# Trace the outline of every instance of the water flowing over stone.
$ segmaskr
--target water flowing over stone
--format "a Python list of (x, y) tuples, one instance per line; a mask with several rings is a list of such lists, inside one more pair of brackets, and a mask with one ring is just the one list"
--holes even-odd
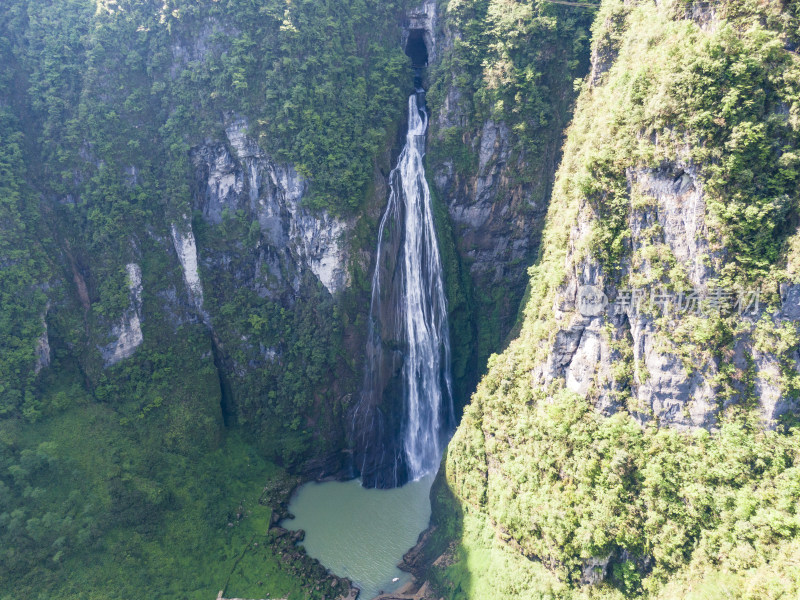
[(373, 275), (364, 387), (353, 421), (356, 442), (355, 461), (366, 487), (390, 487), (420, 478), (437, 470), (446, 437), (454, 423), (448, 322), (441, 261), (437, 243), (430, 195), (423, 164), (428, 116), (424, 108), (424, 92), (418, 91), (409, 98), (409, 114), (406, 144), (389, 178), (390, 192), (387, 207), (380, 224), (375, 270)]

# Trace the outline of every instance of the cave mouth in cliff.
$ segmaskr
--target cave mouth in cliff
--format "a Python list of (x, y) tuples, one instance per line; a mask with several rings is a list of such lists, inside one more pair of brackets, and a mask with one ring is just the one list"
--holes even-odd
[(428, 63), (428, 53), (424, 38), (425, 34), (425, 29), (410, 29), (405, 48), (405, 54), (411, 58), (413, 67), (426, 67)]

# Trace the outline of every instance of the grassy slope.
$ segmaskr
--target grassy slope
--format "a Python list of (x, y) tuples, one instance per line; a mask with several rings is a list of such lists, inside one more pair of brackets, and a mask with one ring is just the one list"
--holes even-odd
[(326, 578), (324, 569), (297, 552), (290, 540), (269, 531), (273, 509), (280, 512), (297, 480), (266, 460), (240, 429), (224, 429), (221, 425), (219, 382), (208, 364), (208, 342), (185, 331), (187, 345), (173, 348), (166, 370), (182, 368), (184, 373), (151, 385), (143, 397), (128, 389), (129, 369), (145, 368), (153, 349), (143, 348), (131, 366), (110, 371), (108, 385), (114, 391), (101, 403), (82, 391), (78, 374), (71, 370), (69, 362), (59, 364), (47, 381), (42, 403), (47, 413), (34, 423), (12, 418), (0, 422), (0, 442), (3, 472), (13, 474), (9, 486), (0, 486), (0, 521), (5, 525), (1, 598), (34, 597), (63, 598), (134, 598), (144, 596), (195, 599), (213, 598), (221, 588), (230, 596), (261, 597), (267, 595), (302, 600), (334, 594), (327, 582), (312, 590)]

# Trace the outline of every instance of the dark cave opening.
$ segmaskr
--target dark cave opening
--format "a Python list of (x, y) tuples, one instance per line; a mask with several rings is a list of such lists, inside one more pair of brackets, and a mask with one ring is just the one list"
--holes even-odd
[(410, 29), (405, 48), (405, 54), (411, 58), (413, 67), (426, 67), (428, 63), (428, 51), (424, 39), (425, 29)]

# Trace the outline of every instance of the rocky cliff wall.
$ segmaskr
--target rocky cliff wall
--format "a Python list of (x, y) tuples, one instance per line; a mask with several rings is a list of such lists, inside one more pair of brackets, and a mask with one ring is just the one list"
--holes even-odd
[[(412, 86), (400, 46), (401, 13), (396, 7), (340, 11), (328, 21), (307, 5), (280, 17), (240, 4), (223, 9), (212, 2), (163, 14), (143, 6), (93, 8), (78, 0), (75, 14), (58, 7), (33, 9), (30, 19), (16, 5), (7, 9), (17, 33), (3, 38), (2, 54), (14, 64), (18, 94), (4, 81), (0, 103), (5, 111), (23, 115), (3, 137), (26, 139), (14, 169), (24, 193), (24, 220), (8, 222), (36, 259), (17, 280), (29, 301), (19, 361), (27, 374), (17, 398), (9, 398), (2, 411), (21, 416), (25, 395), (38, 407), (57, 379), (76, 370), (88, 391), (105, 399), (126, 402), (132, 385), (137, 403), (162, 402), (168, 388), (189, 389), (193, 373), (216, 372), (214, 383), (198, 405), (253, 433), (265, 454), (310, 476), (349, 475), (346, 413), (359, 387), (375, 232), (386, 193), (385, 179), (405, 96), (399, 82)], [(55, 73), (43, 46), (63, 42), (78, 14), (96, 29), (71, 39)], [(338, 27), (338, 46), (321, 48), (284, 26), (284, 19), (304, 19), (303, 35), (314, 37), (322, 25)], [(305, 60), (336, 63), (337, 68), (296, 69)], [(45, 91), (35, 103), (26, 96), (29, 85)], [(387, 28), (397, 35), (390, 43), (377, 32)], [(42, 47), (23, 44), (25, 34)], [(298, 89), (317, 90), (292, 99)], [(278, 120), (282, 134), (269, 129)], [(62, 28), (46, 28), (47, 18)]]
[[(431, 115), (428, 172), (435, 196), (449, 218), (449, 234), (454, 241), (462, 290), (456, 295), (454, 333), (456, 376), (463, 384), (458, 391), (463, 399), (470, 393), (490, 354), (500, 349), (513, 328), (527, 284), (527, 269), (537, 256), (562, 137), (574, 98), (572, 81), (586, 70), (585, 29), (591, 20), (586, 16), (574, 19), (558, 9), (538, 11), (501, 2), (477, 3), (426, 2), (415, 26), (425, 26), (436, 50), (428, 78)], [(498, 72), (506, 72), (503, 83), (497, 80)]]
[[(797, 460), (798, 323), (795, 317), (797, 185), (795, 150), (798, 141), (797, 60), (793, 40), (793, 13), (746, 2), (726, 2), (707, 12), (669, 1), (653, 5), (605, 2), (594, 24), (591, 73), (584, 83), (552, 193), (540, 256), (530, 270), (530, 291), (519, 336), (490, 365), (449, 448), (436, 489), (434, 548), (456, 540), (429, 571), (445, 597), (630, 597), (668, 595), (704, 580), (754, 581), (755, 588), (796, 589), (787, 581), (764, 577), (784, 570), (783, 558), (791, 555), (793, 528), (777, 534), (758, 514), (797, 522), (796, 500), (782, 503), (797, 492), (779, 482), (794, 476)], [(763, 533), (762, 544), (741, 535), (742, 528)], [(753, 464), (756, 455), (768, 457), (762, 469)], [(751, 509), (732, 516), (747, 501)]]

